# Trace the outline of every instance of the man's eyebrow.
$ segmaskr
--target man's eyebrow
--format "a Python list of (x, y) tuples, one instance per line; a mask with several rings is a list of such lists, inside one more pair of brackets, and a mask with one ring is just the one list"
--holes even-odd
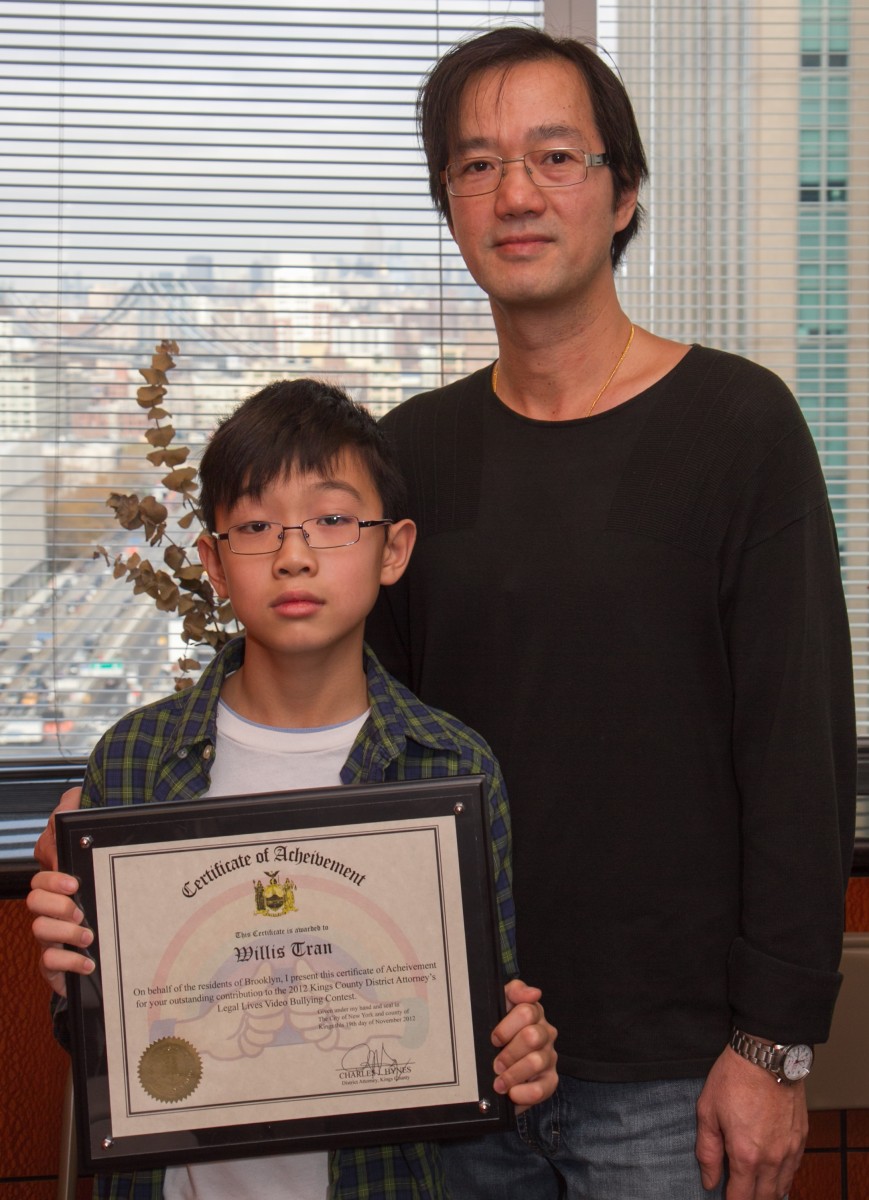
[(536, 126), (529, 130), (527, 136), (530, 141), (544, 142), (549, 145), (557, 144), (572, 146), (579, 141), (581, 145), (586, 137), (580, 129), (575, 126), (561, 123)]
[[(587, 138), (577, 127), (561, 123), (534, 126), (525, 133), (525, 141), (530, 144), (540, 143), (551, 146), (583, 146)], [(458, 140), (455, 149), (455, 155), (462, 157), (478, 152), (495, 152), (496, 143), (495, 139), (478, 135)]]

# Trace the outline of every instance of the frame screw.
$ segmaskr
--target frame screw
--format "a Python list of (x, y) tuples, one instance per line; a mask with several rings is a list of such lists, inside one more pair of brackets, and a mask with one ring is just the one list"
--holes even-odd
[(491, 1106), (490, 1101), (484, 1099), (479, 1101), (479, 1105), (478, 1105), (480, 1113), (486, 1113), (490, 1110)]
[(113, 1138), (109, 1137), (106, 1137), (102, 1139), (101, 1145), (103, 1149), (108, 1150), (114, 1145)]
[(84, 849), (88, 849), (92, 847), (93, 843), (93, 838), (89, 835), (85, 835), (80, 838), (79, 842), (80, 848)]
[(454, 806), (454, 811), (455, 815), (461, 815), (465, 810), (465, 806), (463, 802), (457, 802)]

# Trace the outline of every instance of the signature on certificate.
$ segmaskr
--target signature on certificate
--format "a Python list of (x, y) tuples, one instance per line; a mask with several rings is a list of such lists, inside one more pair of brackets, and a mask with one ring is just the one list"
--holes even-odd
[(411, 1066), (411, 1060), (400, 1062), (390, 1054), (382, 1040), (379, 1047), (361, 1043), (347, 1050), (342, 1057), (340, 1070), (345, 1071), (356, 1071), (369, 1076), (388, 1076), (392, 1077), (408, 1074)]

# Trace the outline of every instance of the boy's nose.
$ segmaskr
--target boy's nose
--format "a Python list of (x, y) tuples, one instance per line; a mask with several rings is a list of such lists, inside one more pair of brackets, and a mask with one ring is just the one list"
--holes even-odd
[(304, 570), (310, 570), (316, 563), (316, 554), (311, 549), (301, 529), (297, 527), (292, 527), (284, 530), (282, 541), (278, 550), (274, 557), (274, 568), (277, 573), (293, 573)]

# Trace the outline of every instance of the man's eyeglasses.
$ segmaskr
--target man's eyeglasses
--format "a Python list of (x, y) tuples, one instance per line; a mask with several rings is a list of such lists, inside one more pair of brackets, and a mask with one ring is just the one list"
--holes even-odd
[(329, 514), (306, 520), (299, 525), (284, 526), (280, 522), (266, 521), (251, 521), (234, 526), (223, 533), (213, 533), (214, 539), (227, 541), (231, 552), (240, 555), (253, 555), (278, 553), (287, 531), (300, 530), (308, 546), (312, 549), (323, 549), (349, 546), (359, 542), (362, 528), (392, 525), (392, 519), (361, 520), (356, 517), (337, 514)]
[(585, 182), (589, 168), (609, 165), (608, 153), (589, 153), (581, 149), (560, 147), (528, 152), (518, 158), (505, 160), (495, 155), (477, 155), (449, 163), (440, 175), (441, 182), (445, 183), (451, 195), (461, 197), (480, 195), (496, 191), (504, 178), (506, 164), (521, 162), (532, 181), (539, 187), (567, 187)]

